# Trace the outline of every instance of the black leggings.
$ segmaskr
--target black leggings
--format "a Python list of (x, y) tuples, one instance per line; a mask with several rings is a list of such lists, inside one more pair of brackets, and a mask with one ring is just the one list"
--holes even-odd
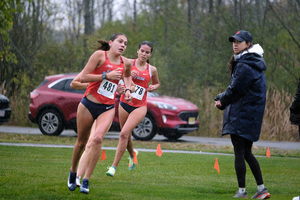
[(259, 164), (257, 160), (252, 153), (252, 146), (253, 142), (237, 135), (233, 134), (231, 134), (231, 140), (234, 147), (235, 161), (235, 168), (239, 187), (244, 189), (245, 185), (245, 181), (246, 169), (245, 160), (246, 160), (255, 178), (257, 185), (259, 185), (263, 184), (263, 180)]

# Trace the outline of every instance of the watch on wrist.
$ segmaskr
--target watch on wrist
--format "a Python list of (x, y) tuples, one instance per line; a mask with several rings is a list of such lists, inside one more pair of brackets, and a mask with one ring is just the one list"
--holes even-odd
[(106, 73), (104, 72), (103, 72), (102, 77), (103, 81), (105, 79), (107, 79)]
[(126, 93), (127, 90), (131, 91), (129, 92), (132, 93), (131, 90), (131, 89), (126, 88), (124, 93)]

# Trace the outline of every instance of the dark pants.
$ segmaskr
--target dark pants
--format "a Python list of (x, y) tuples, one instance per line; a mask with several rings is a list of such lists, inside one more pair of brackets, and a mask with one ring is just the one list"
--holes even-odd
[(245, 159), (248, 164), (255, 178), (257, 185), (259, 185), (263, 184), (263, 181), (261, 172), (259, 164), (257, 160), (252, 153), (252, 146), (253, 142), (237, 135), (233, 134), (231, 134), (231, 140), (234, 147), (235, 161), (235, 168), (239, 187), (242, 188), (246, 187), (245, 186), (245, 182), (246, 170)]

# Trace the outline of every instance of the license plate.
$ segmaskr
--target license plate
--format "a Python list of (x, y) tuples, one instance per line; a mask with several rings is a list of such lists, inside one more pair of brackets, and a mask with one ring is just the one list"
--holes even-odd
[(188, 124), (195, 124), (195, 120), (196, 122), (195, 117), (189, 117), (188, 120)]
[(5, 111), (2, 111), (1, 109), (0, 113), (0, 117), (4, 117), (5, 115)]

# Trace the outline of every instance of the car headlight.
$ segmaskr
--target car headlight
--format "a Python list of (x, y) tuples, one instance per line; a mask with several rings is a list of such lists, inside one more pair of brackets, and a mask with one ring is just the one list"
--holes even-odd
[(161, 109), (175, 110), (179, 109), (177, 107), (171, 104), (160, 102), (151, 102), (153, 105)]

